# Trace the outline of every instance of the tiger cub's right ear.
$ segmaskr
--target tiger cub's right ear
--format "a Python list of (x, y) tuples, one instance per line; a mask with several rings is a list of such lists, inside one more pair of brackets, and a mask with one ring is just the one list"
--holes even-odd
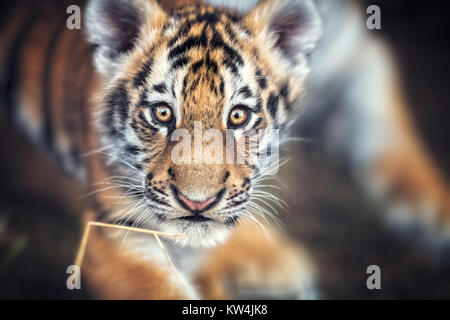
[(144, 25), (151, 25), (151, 22), (157, 17), (165, 17), (165, 13), (154, 0), (90, 0), (87, 6), (85, 20), (85, 25), (88, 41), (95, 46), (94, 61), (96, 67), (103, 76), (108, 77), (112, 75), (116, 69), (121, 57), (132, 49), (140, 36)]

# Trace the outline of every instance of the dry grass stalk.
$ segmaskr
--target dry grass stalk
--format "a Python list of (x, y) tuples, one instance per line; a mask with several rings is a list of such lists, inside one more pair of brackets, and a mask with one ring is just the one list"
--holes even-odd
[(150, 234), (154, 236), (159, 245), (161, 249), (164, 253), (169, 264), (169, 265), (175, 274), (180, 283), (184, 285), (183, 279), (176, 268), (171, 259), (165, 247), (160, 239), (160, 236), (164, 237), (181, 238), (185, 235), (177, 234), (173, 234), (167, 233), (151, 230), (131, 227), (111, 224), (93, 221), (89, 221), (86, 225), (75, 260), (75, 264), (81, 268), (87, 244), (90, 231), (92, 226), (110, 228), (123, 230), (142, 233)]

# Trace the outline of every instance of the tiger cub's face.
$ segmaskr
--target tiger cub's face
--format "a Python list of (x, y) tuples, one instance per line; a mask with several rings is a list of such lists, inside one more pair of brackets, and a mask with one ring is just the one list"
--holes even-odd
[[(95, 65), (102, 77), (103, 85), (98, 107), (98, 128), (103, 146), (108, 150), (112, 175), (126, 176), (133, 189), (128, 194), (139, 210), (132, 213), (137, 225), (147, 225), (168, 232), (186, 234), (182, 244), (197, 246), (207, 246), (223, 241), (238, 219), (248, 217), (255, 180), (263, 174), (267, 161), (262, 163), (258, 157), (260, 152), (269, 150), (268, 143), (277, 144), (278, 130), (284, 131), (295, 116), (303, 90), (303, 84), (307, 73), (306, 56), (314, 47), (320, 35), (320, 22), (314, 7), (309, 0), (267, 0), (244, 12), (207, 5), (189, 6), (167, 13), (155, 1), (91, 0), (87, 10), (87, 37), (96, 47), (94, 57)], [(237, 161), (239, 148), (251, 145), (246, 139), (258, 139), (257, 148), (244, 148), (243, 161)], [(207, 154), (215, 156), (212, 162)], [(185, 147), (181, 152), (180, 143)]]

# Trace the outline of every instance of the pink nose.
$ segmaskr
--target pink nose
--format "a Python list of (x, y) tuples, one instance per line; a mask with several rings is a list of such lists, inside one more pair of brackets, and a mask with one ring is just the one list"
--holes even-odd
[(199, 202), (190, 200), (181, 194), (177, 195), (181, 201), (189, 210), (194, 211), (202, 211), (210, 205), (217, 199), (217, 195), (210, 198), (205, 201)]

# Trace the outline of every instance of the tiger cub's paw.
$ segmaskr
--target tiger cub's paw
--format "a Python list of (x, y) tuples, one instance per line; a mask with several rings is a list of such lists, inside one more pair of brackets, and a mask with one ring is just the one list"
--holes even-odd
[(226, 277), (227, 281), (227, 290), (232, 297), (238, 299), (316, 299), (317, 295), (312, 268), (309, 259), (305, 256), (296, 248), (279, 248), (275, 250), (272, 248), (266, 248), (265, 252), (256, 254), (252, 257), (250, 252), (246, 254), (247, 258), (241, 262), (231, 266)]
[(223, 247), (217, 249), (208, 262), (199, 274), (198, 279), (199, 286), (205, 298), (216, 299), (228, 298), (237, 299), (316, 299), (318, 295), (315, 285), (313, 267), (310, 259), (304, 250), (278, 234), (271, 232), (266, 235), (260, 230), (248, 230), (248, 233), (240, 234), (233, 238)]

